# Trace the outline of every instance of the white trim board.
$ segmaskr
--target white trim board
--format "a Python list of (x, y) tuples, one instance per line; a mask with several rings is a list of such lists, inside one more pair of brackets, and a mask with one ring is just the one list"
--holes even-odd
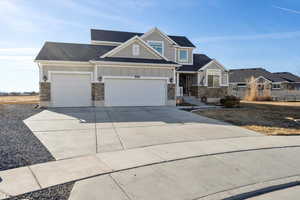
[(128, 68), (146, 68), (161, 69), (173, 69), (176, 67), (164, 66), (149, 66), (135, 65), (137, 66), (129, 65), (112, 65), (105, 63), (103, 64), (98, 64), (95, 66), (102, 67), (114, 67), (123, 68), (121, 67)]
[(108, 79), (134, 79), (141, 80), (139, 79), (144, 80), (167, 80), (168, 83), (169, 81), (168, 82), (169, 78), (170, 77), (153, 77), (141, 76), (138, 78), (137, 78), (134, 76), (103, 76), (103, 80)]
[(96, 45), (110, 45), (117, 46), (122, 44), (122, 42), (118, 42), (106, 41), (92, 40), (91, 39), (91, 44)]
[(222, 68), (223, 68), (224, 71), (227, 71), (227, 69), (221, 64), (216, 60), (214, 59), (212, 60), (208, 63), (198, 70), (198, 71), (202, 71), (206, 69), (208, 67), (213, 63), (214, 63), (218, 66)]
[(67, 61), (51, 60), (36, 60), (35, 62), (40, 64), (53, 65), (62, 64), (68, 66), (66, 65), (70, 65), (75, 66), (73, 65), (87, 66), (91, 67), (94, 65), (90, 65), (92, 64), (88, 61)]
[(105, 61), (90, 61), (90, 62), (95, 64), (112, 65), (123, 65), (140, 66), (146, 66), (150, 68), (154, 67), (152, 66), (156, 66), (173, 67), (178, 67), (182, 65), (176, 64), (167, 64), (151, 63), (141, 63), (125, 62), (121, 62)]

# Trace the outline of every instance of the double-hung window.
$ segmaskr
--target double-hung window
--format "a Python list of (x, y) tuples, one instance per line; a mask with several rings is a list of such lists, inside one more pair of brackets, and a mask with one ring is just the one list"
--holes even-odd
[(188, 60), (188, 50), (184, 49), (180, 49), (179, 52), (179, 61), (182, 62), (187, 62)]
[(220, 84), (221, 74), (220, 70), (216, 70), (210, 69), (211, 70), (207, 70), (207, 86), (212, 88), (216, 88), (220, 87)]
[(281, 89), (281, 84), (275, 83), (273, 84), (272, 85), (272, 89)]
[(164, 52), (163, 47), (164, 49), (163, 45), (163, 42), (161, 41), (148, 41), (148, 44), (154, 49), (162, 55), (163, 55), (163, 50)]

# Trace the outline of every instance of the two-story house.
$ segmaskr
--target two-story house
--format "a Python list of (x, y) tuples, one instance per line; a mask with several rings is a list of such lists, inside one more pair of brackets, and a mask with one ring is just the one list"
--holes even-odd
[(176, 97), (184, 95), (193, 96), (197, 98), (205, 97), (212, 100), (224, 96), (227, 90), (228, 82), (228, 72), (219, 62), (202, 54), (194, 54), (195, 46), (191, 41), (184, 36), (173, 36), (165, 34), (156, 27), (145, 33), (139, 33), (91, 29), (91, 44), (80, 44), (68, 43), (46, 42), (40, 51), (35, 60), (39, 67), (40, 75), (40, 105), (47, 107), (107, 106), (149, 106), (176, 105)]

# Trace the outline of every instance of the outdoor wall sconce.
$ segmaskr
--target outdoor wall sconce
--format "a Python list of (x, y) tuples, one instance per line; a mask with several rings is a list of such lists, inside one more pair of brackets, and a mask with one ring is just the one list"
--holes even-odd
[(99, 82), (102, 82), (102, 76), (99, 76), (98, 79)]
[(48, 78), (45, 74), (43, 77), (44, 82), (45, 82), (49, 79)]
[(171, 83), (173, 83), (173, 78), (170, 78), (169, 81)]

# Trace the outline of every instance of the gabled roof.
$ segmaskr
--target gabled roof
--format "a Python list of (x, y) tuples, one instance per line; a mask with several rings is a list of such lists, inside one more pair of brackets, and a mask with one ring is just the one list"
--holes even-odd
[(285, 80), (274, 74), (262, 68), (248, 68), (246, 69), (234, 69), (229, 71), (229, 82), (232, 83), (236, 82), (234, 83), (240, 82), (238, 83), (243, 83), (250, 79), (252, 77), (256, 78), (261, 77), (263, 77), (272, 82), (284, 82)]
[[(145, 33), (131, 32), (115, 31), (109, 30), (91, 29), (91, 40), (100, 41), (119, 42), (123, 43), (124, 42), (135, 36), (141, 36)], [(195, 47), (195, 45), (184, 36), (174, 36), (168, 35), (171, 39), (179, 45), (183, 47)]]
[(193, 63), (194, 61), (193, 65), (183, 65), (177, 70), (180, 71), (192, 71), (190, 72), (195, 71), (195, 72), (197, 71), (212, 61), (214, 59), (209, 58), (207, 55), (203, 54), (193, 54)]
[(96, 45), (84, 44), (66, 43), (50, 42), (46, 42), (35, 59), (36, 61), (39, 60), (45, 60), (66, 61), (88, 61), (104, 54), (116, 47), (114, 46)]
[(277, 73), (272, 73), (280, 77), (281, 78), (282, 78), (289, 82), (300, 82), (300, 77), (296, 75), (289, 72), (275, 72)]
[(135, 36), (120, 45), (108, 52), (101, 56), (99, 57), (103, 58), (114, 55), (115, 54), (123, 49), (128, 46), (135, 42), (137, 42), (144, 46), (147, 50), (155, 56), (160, 59), (168, 60), (167, 58), (162, 55), (150, 46), (144, 41), (139, 37), (137, 36)]

